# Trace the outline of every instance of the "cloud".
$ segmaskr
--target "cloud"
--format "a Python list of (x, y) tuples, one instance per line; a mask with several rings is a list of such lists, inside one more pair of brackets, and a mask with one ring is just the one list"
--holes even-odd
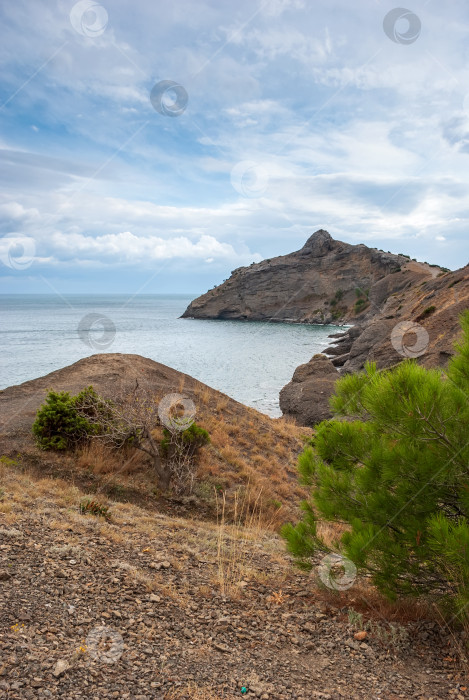
[[(110, 19), (105, 31), (94, 39), (80, 34), (71, 27), (69, 0), (40, 1), (20, 0), (0, 7), (2, 25), (0, 102), (3, 134), (0, 150), (0, 233), (33, 236), (38, 248), (38, 268), (87, 268), (125, 271), (171, 259), (194, 276), (194, 261), (213, 270), (215, 284), (222, 269), (298, 249), (314, 228), (325, 227), (337, 238), (383, 247), (410, 245), (408, 253), (455, 268), (461, 261), (469, 219), (469, 189), (467, 185), (469, 69), (464, 57), (468, 8), (462, 0), (443, 6), (421, 6), (422, 35), (410, 46), (397, 45), (384, 34), (382, 24), (385, 11), (382, 7), (339, 0), (311, 3), (300, 0), (275, 0), (262, 4), (180, 0), (162, 9), (159, 3), (141, 3), (131, 8), (126, 0), (101, 1)], [(166, 78), (182, 83), (189, 96), (187, 108), (179, 118), (164, 117), (153, 109), (148, 96), (155, 83)], [(250, 198), (232, 184), (232, 170), (245, 160), (259, 165), (267, 174), (267, 186)]]
[(231, 245), (217, 241), (213, 236), (203, 235), (198, 240), (194, 242), (183, 236), (174, 237), (170, 239), (164, 239), (156, 236), (148, 237), (137, 236), (131, 232), (127, 231), (116, 234), (107, 234), (94, 237), (84, 235), (80, 233), (54, 233), (50, 241), (57, 260), (63, 260), (72, 259), (78, 264), (100, 259), (105, 265), (126, 263), (133, 264), (149, 264), (159, 261), (177, 258), (183, 258), (187, 260), (203, 259), (207, 257), (235, 259), (237, 255)]

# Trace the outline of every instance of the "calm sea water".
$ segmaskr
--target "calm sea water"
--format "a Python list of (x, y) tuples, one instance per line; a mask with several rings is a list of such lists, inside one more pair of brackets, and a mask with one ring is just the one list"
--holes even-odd
[(130, 300), (126, 295), (70, 295), (65, 298), (50, 295), (1, 295), (0, 300), (0, 350), (1, 354), (0, 389), (46, 374), (97, 352), (137, 353), (184, 372), (244, 403), (272, 416), (279, 416), (278, 395), (281, 388), (290, 380), (295, 368), (329, 345), (327, 336), (338, 329), (334, 326), (316, 326), (249, 322), (179, 319), (192, 297), (179, 295), (140, 295)]

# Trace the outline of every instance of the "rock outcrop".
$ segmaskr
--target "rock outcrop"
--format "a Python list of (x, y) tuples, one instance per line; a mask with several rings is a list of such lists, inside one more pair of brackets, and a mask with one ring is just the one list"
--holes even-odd
[(298, 424), (312, 426), (330, 417), (329, 398), (334, 390), (335, 383), (340, 376), (337, 370), (331, 362), (325, 355), (317, 354), (307, 363), (296, 368), (292, 380), (281, 390), (279, 399), (282, 412), (286, 415), (292, 416)]
[(459, 315), (469, 307), (469, 266), (453, 272), (443, 273), (439, 276), (390, 295), (370, 320), (356, 325), (341, 334), (335, 334), (332, 346), (326, 349), (324, 355), (315, 355), (310, 362), (296, 369), (292, 379), (280, 392), (280, 407), (284, 414), (291, 415), (299, 424), (312, 426), (321, 421), (330, 418), (329, 397), (333, 393), (335, 380), (343, 373), (359, 372), (367, 361), (374, 361), (380, 369), (392, 366), (407, 358), (413, 358), (424, 367), (444, 367), (454, 352), (454, 345), (460, 330)]
[(371, 318), (376, 310), (391, 293), (398, 292), (413, 284), (430, 279), (441, 270), (422, 263), (413, 262), (406, 256), (387, 253), (361, 244), (353, 245), (334, 240), (326, 230), (314, 232), (299, 251), (234, 270), (228, 280), (191, 302), (182, 316), (203, 319), (230, 319), (321, 324), (355, 322), (355, 318)]

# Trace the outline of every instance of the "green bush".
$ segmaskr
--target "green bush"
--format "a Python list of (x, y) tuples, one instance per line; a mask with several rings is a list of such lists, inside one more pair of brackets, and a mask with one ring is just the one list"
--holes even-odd
[(180, 449), (187, 453), (193, 454), (201, 447), (210, 443), (210, 437), (208, 432), (193, 422), (191, 426), (183, 431), (171, 431), (166, 428), (163, 431), (163, 438), (160, 443), (162, 456), (168, 457), (171, 445), (177, 443)]
[(94, 515), (98, 517), (102, 517), (108, 521), (112, 518), (109, 509), (109, 507), (99, 502), (89, 499), (88, 499), (81, 502), (79, 508), (80, 512), (85, 515), (90, 514)]
[(445, 373), (438, 369), (427, 370), (408, 359), (390, 370), (379, 371), (370, 363), (363, 374), (345, 376), (336, 384), (336, 393), (330, 402), (337, 418), (320, 423), (315, 437), (300, 456), (299, 469), (302, 483), (311, 487), (311, 498), (302, 504), (303, 518), (296, 526), (289, 524), (282, 529), (288, 548), (302, 568), (311, 569), (315, 553), (331, 551), (316, 530), (318, 519), (344, 523), (348, 526), (337, 545), (338, 551), (371, 577), (376, 586), (391, 598), (399, 594), (432, 594), (439, 599), (449, 602), (457, 613), (467, 615), (469, 610), (469, 443), (467, 437), (469, 418), (469, 310), (461, 318), (463, 337)]
[(338, 289), (330, 302), (331, 307), (332, 306), (336, 306), (342, 299), (344, 295), (344, 293), (342, 289)]
[(357, 300), (354, 305), (354, 310), (355, 314), (357, 314), (364, 310), (369, 306), (369, 302), (368, 299), (362, 297), (362, 298), (357, 299)]
[(109, 404), (99, 397), (90, 385), (74, 397), (68, 392), (60, 392), (50, 391), (45, 402), (38, 411), (32, 430), (38, 445), (43, 449), (65, 450), (99, 433), (99, 426), (95, 420), (100, 413), (104, 416), (109, 410)]
[(428, 307), (419, 315), (415, 319), (417, 322), (423, 320), (431, 315), (436, 311), (436, 307), (433, 305)]

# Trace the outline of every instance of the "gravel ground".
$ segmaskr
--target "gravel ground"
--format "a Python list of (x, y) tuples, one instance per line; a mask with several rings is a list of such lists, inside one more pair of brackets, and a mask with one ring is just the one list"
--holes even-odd
[(136, 700), (155, 698), (233, 698), (242, 697), (280, 700), (313, 698), (406, 699), (467, 698), (464, 675), (454, 657), (453, 638), (432, 621), (413, 623), (392, 633), (385, 623), (364, 635), (351, 625), (345, 608), (321, 600), (307, 575), (294, 570), (277, 537), (260, 534), (249, 540), (227, 528), (222, 541), (216, 525), (155, 514), (126, 504), (112, 504), (112, 522), (80, 514), (71, 503), (74, 496), (48, 497), (44, 484), (36, 500), (30, 483), (30, 495), (19, 500), (13, 510), (0, 513), (0, 698), (122, 698)]

